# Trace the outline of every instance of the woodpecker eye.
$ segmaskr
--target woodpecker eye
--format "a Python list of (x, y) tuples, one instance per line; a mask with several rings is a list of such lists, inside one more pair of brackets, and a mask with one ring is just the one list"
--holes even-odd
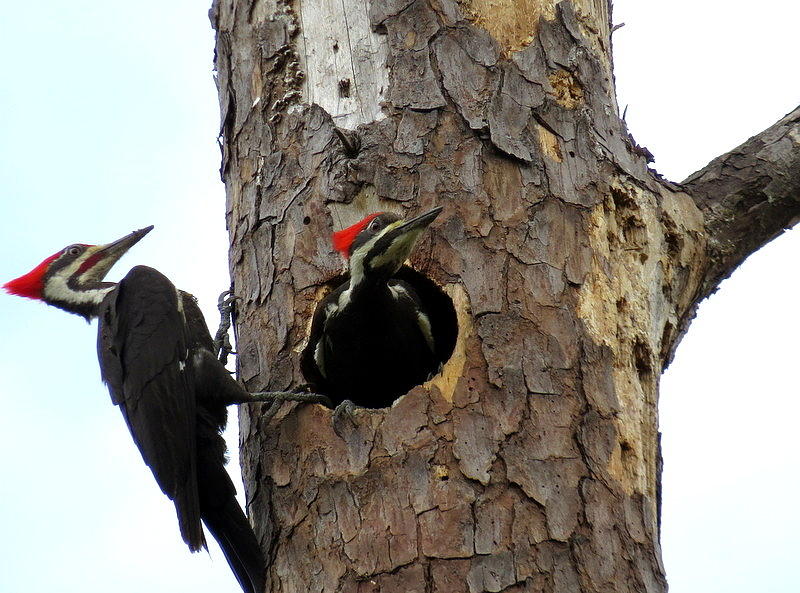
[(378, 218), (374, 218), (370, 223), (368, 227), (369, 231), (375, 232), (381, 229), (383, 225), (382, 221)]
[(74, 256), (79, 255), (82, 251), (81, 247), (74, 245), (69, 247), (65, 250), (67, 255), (68, 254)]

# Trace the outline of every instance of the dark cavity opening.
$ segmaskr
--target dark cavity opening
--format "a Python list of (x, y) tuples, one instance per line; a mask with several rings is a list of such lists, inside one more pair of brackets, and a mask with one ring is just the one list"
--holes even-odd
[[(426, 356), (426, 365), (418, 365), (419, 357), (413, 352), (404, 351), (389, 341), (378, 340), (379, 347), (359, 350), (357, 354), (332, 368), (331, 362), (323, 356), (324, 376), (318, 366), (315, 354), (322, 332), (326, 306), (340, 293), (348, 279), (346, 275), (334, 278), (326, 284), (331, 290), (317, 303), (308, 343), (301, 356), (301, 369), (307, 383), (314, 391), (328, 396), (335, 405), (347, 399), (362, 407), (377, 408), (387, 407), (412, 388), (423, 383), (439, 373), (454, 351), (458, 334), (458, 324), (456, 312), (452, 301), (439, 285), (423, 274), (407, 266), (403, 267), (392, 277), (412, 287), (428, 317), (434, 344), (433, 356)], [(357, 339), (366, 332), (388, 332), (387, 328), (363, 326), (351, 318), (347, 320), (352, 336)], [(387, 358), (394, 361), (388, 370), (380, 368), (376, 361)], [(373, 352), (379, 348), (385, 348), (382, 352)]]

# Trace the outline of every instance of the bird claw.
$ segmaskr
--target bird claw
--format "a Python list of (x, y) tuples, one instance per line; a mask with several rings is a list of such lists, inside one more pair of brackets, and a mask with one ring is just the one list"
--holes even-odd
[(232, 290), (226, 290), (221, 293), (218, 298), (218, 309), (221, 314), (232, 314), (235, 301), (241, 300), (241, 298), (233, 294)]
[(215, 354), (216, 357), (224, 366), (227, 362), (228, 354), (234, 353), (229, 336), (229, 330), (232, 323), (236, 301), (241, 299), (234, 295), (230, 289), (222, 292), (218, 298), (218, 309), (220, 313), (220, 324), (214, 338)]
[(345, 429), (349, 428), (351, 433), (356, 428), (356, 424), (354, 418), (356, 412), (359, 407), (350, 400), (345, 400), (337, 405), (332, 415), (332, 425), (335, 433), (344, 440), (347, 440)]

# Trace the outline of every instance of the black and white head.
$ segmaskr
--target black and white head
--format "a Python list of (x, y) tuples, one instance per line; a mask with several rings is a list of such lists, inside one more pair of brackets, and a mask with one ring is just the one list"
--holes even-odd
[(403, 264), (410, 256), (421, 234), (436, 218), (442, 212), (442, 207), (437, 207), (421, 215), (405, 221), (394, 213), (375, 213), (366, 217), (354, 225), (333, 234), (333, 246), (348, 260), (351, 274), (351, 282), (358, 283), (366, 278), (377, 281), (388, 280)]
[(89, 319), (97, 314), (97, 309), (106, 295), (115, 287), (114, 283), (102, 282), (109, 270), (126, 252), (154, 227), (150, 226), (131, 233), (113, 242), (103, 245), (73, 244), (66, 247), (47, 258), (27, 274), (6, 283), (2, 286), (8, 293), (39, 300), (69, 312), (81, 315)]

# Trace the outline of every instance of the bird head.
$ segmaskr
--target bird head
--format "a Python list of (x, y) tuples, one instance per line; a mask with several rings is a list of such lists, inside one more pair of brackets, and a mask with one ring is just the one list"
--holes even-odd
[(25, 275), (5, 283), (3, 287), (8, 293), (45, 302), (71, 312), (82, 315), (88, 318), (114, 285), (103, 281), (110, 268), (135, 244), (154, 227), (150, 226), (131, 233), (113, 242), (103, 245), (71, 244), (47, 258)]
[(333, 234), (333, 245), (349, 262), (351, 278), (357, 282), (364, 277), (380, 279), (387, 279), (396, 273), (410, 255), (421, 234), (442, 211), (442, 207), (437, 207), (415, 218), (404, 220), (394, 213), (373, 213), (351, 226)]

